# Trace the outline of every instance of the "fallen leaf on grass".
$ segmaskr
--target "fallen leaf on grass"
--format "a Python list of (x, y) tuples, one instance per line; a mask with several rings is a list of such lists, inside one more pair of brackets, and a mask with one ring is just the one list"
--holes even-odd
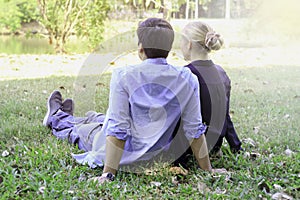
[(152, 176), (150, 175), (154, 176), (152, 175), (157, 175), (158, 173), (158, 171), (156, 170), (150, 169), (146, 169), (144, 172), (145, 176), (146, 175)]
[(273, 187), (277, 190), (282, 190), (282, 186), (278, 185), (279, 184), (274, 184)]
[(255, 159), (261, 156), (261, 154), (252, 152), (251, 153), (249, 152), (245, 152), (244, 154), (244, 158), (248, 158)]
[(10, 153), (6, 150), (2, 152), (2, 157), (7, 157), (9, 154)]
[(45, 189), (46, 187), (45, 186), (41, 186), (38, 191), (40, 194), (44, 194)]
[(177, 180), (177, 176), (173, 176), (172, 179), (172, 184), (176, 185), (176, 186), (180, 183), (178, 179)]
[(283, 118), (287, 119), (291, 117), (289, 116), (291, 115), (287, 114), (286, 115), (285, 114)]
[(219, 194), (224, 194), (228, 191), (225, 189), (223, 190), (218, 187), (217, 187), (215, 191), (214, 192), (214, 193)]
[(68, 194), (72, 194), (76, 193), (72, 190), (68, 190), (68, 192), (67, 190)]
[(267, 81), (263, 81), (263, 85), (266, 85), (270, 83)]
[(198, 191), (203, 194), (204, 193), (211, 192), (211, 191), (207, 186), (205, 183), (199, 182), (198, 183), (197, 188), (198, 186)]
[(250, 152), (250, 158), (255, 158), (253, 159), (260, 157), (261, 155), (262, 154), (252, 152), (251, 154)]
[(184, 176), (188, 175), (188, 170), (185, 169), (180, 167), (172, 167), (169, 169), (169, 173), (170, 172), (174, 174), (180, 175), (184, 175)]
[(225, 182), (233, 182), (233, 180), (231, 176), (231, 173), (227, 173), (225, 178)]
[(215, 174), (226, 174), (229, 172), (224, 168), (215, 168), (217, 169), (212, 169), (212, 173)]
[(286, 154), (284, 155), (291, 156), (295, 153), (291, 150), (289, 149), (286, 149), (284, 153)]
[(258, 196), (260, 200), (267, 200), (267, 198), (263, 197), (260, 193), (259, 196)]
[(28, 186), (23, 187), (19, 186), (17, 186), (16, 191), (13, 193), (17, 195), (22, 195), (20, 194), (25, 193), (31, 192), (34, 190), (30, 187)]
[(273, 194), (271, 198), (271, 199), (276, 200), (291, 200), (294, 198), (284, 193), (282, 193), (278, 192), (278, 193)]
[(86, 175), (82, 173), (81, 175), (80, 173), (78, 180), (80, 182), (88, 180), (87, 179)]
[(270, 191), (270, 189), (269, 185), (264, 181), (266, 180), (262, 180), (262, 181), (258, 183), (258, 188), (261, 190), (265, 190), (268, 194)]
[(259, 133), (260, 127), (256, 126), (258, 127), (253, 127), (253, 130), (255, 134)]
[(160, 187), (162, 183), (160, 182), (155, 182), (153, 181), (149, 183), (153, 186)]
[(246, 93), (254, 93), (254, 90), (250, 89), (247, 89), (243, 91)]
[(256, 144), (253, 139), (249, 138), (245, 138), (247, 139), (243, 139), (243, 141), (244, 143), (253, 147), (257, 146), (256, 145)]
[(270, 159), (274, 157), (274, 154), (272, 153), (270, 153), (269, 157)]
[(102, 86), (100, 87), (105, 86), (105, 84), (98, 82), (97, 81), (96, 86)]

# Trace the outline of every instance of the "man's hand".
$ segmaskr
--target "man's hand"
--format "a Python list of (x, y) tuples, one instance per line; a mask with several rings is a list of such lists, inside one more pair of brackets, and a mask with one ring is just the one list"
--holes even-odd
[(111, 180), (106, 177), (98, 176), (99, 177), (94, 177), (88, 180), (89, 182), (93, 181), (92, 182), (96, 183), (97, 186), (99, 186), (107, 182), (111, 182)]
[(114, 175), (112, 173), (108, 172), (109, 173), (103, 173), (100, 177), (96, 177), (89, 179), (89, 181), (98, 182), (96, 183), (98, 186), (103, 184), (107, 182), (110, 182), (114, 180)]
[(206, 171), (211, 171), (212, 169), (209, 157), (208, 149), (207, 148), (206, 139), (204, 134), (202, 134), (199, 138), (195, 139), (191, 142), (191, 147), (194, 155), (197, 161), (200, 168)]

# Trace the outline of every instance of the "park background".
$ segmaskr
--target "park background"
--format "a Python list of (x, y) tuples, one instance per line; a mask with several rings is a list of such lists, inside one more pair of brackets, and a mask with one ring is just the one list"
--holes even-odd
[[(300, 26), (299, 20), (300, 6), (297, 0), (188, 0), (115, 0), (111, 1), (99, 0), (50, 0), (0, 0), (0, 97), (0, 192), (3, 199), (129, 199), (148, 199), (152, 198), (181, 199), (191, 198), (222, 199), (299, 199), (300, 181), (299, 140), (300, 94), (300, 63), (299, 48)], [(244, 143), (245, 153), (238, 155), (230, 154), (226, 141), (223, 148), (224, 154), (222, 158), (211, 162), (216, 167), (225, 167), (229, 172), (224, 175), (211, 175), (193, 168), (187, 176), (175, 175), (169, 172), (167, 166), (159, 166), (146, 174), (118, 173), (117, 181), (100, 188), (91, 183), (87, 184), (88, 178), (101, 174), (101, 169), (92, 170), (73, 161), (69, 153), (79, 151), (64, 141), (57, 140), (40, 124), (46, 111), (46, 100), (50, 92), (55, 89), (61, 90), (64, 96), (75, 97), (73, 85), (83, 64), (91, 53), (102, 44), (112, 44), (114, 48), (119, 48), (113, 41), (128, 32), (134, 32), (139, 22), (148, 17), (161, 17), (170, 21), (176, 32), (180, 33), (185, 24), (192, 20), (201, 20), (209, 24), (224, 37), (225, 45), (221, 50), (210, 54), (213, 60), (225, 68), (232, 81), (231, 115), (239, 135)], [(107, 98), (110, 76), (109, 70), (98, 77), (99, 81), (96, 85), (95, 109), (104, 113), (107, 107)], [(109, 65), (110, 69), (140, 62), (135, 51), (117, 57)], [(168, 59), (170, 63), (177, 65), (187, 64), (175, 48)]]

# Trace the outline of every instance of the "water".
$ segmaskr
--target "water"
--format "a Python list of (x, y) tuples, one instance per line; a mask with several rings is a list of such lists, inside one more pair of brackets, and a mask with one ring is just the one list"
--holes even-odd
[[(33, 37), (29, 37), (29, 38), (22, 36), (0, 36), (0, 53), (11, 54), (53, 54), (55, 53), (53, 45), (49, 45), (48, 40), (47, 38)], [(73, 53), (83, 53), (88, 51), (87, 43), (82, 40), (77, 39), (73, 39), (69, 41), (68, 45), (66, 47), (68, 52)]]

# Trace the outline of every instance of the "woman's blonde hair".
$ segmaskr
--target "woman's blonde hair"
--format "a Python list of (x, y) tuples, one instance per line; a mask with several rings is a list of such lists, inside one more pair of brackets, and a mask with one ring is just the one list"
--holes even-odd
[(195, 21), (187, 24), (184, 28), (182, 32), (185, 37), (190, 41), (198, 43), (203, 47), (209, 52), (212, 50), (219, 50), (222, 46), (224, 42), (224, 41), (220, 34), (216, 33), (209, 25), (199, 21)]

